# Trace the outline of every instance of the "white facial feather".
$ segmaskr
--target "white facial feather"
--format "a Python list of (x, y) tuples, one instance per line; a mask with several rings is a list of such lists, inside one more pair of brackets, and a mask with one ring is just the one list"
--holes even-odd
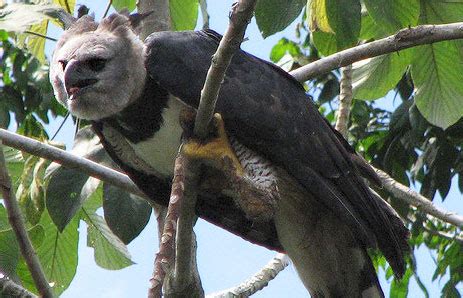
[[(143, 91), (146, 77), (146, 71), (144, 65), (144, 53), (143, 44), (129, 27), (128, 18), (119, 14), (113, 22), (113, 26), (103, 23), (94, 30), (96, 26), (85, 26), (86, 31), (70, 30), (63, 35), (54, 53), (50, 70), (50, 80), (53, 86), (56, 98), (74, 115), (80, 118), (90, 120), (98, 120), (118, 113), (139, 97)], [(104, 60), (104, 66), (100, 69), (91, 68), (92, 59)], [(93, 83), (85, 83), (87, 79)]]

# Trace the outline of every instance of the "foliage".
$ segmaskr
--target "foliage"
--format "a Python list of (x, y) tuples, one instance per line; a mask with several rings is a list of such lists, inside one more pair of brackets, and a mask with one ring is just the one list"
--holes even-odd
[[(354, 99), (349, 126), (349, 140), (357, 150), (374, 165), (385, 170), (399, 182), (419, 188), (421, 193), (432, 200), (438, 192), (444, 201), (453, 180), (458, 179), (459, 188), (463, 193), (463, 160), (462, 155), (463, 131), (463, 106), (460, 102), (463, 97), (463, 86), (460, 81), (463, 73), (463, 41), (447, 41), (369, 59), (353, 64)], [(7, 163), (37, 252), (57, 295), (65, 290), (74, 277), (77, 265), (78, 228), (84, 221), (87, 227), (87, 245), (93, 248), (96, 263), (103, 268), (114, 270), (128, 266), (133, 263), (125, 245), (134, 239), (146, 225), (151, 213), (150, 206), (145, 202), (111, 186), (102, 184), (76, 170), (65, 169), (42, 159), (6, 148)], [(288, 71), (348, 47), (388, 36), (404, 28), (421, 24), (436, 24), (461, 21), (463, 14), (463, 2), (438, 0), (351, 0), (345, 1), (323, 0), (258, 1), (255, 15), (258, 27), (264, 38), (282, 30), (296, 20), (298, 40), (281, 39), (273, 48), (270, 59)], [(31, 6), (38, 9), (29, 11), (16, 9), (11, 13), (0, 12), (0, 77), (0, 127), (16, 128), (17, 132), (53, 144), (43, 126), (58, 116), (64, 116), (67, 112), (53, 99), (52, 89), (48, 81), (44, 39), (21, 32), (28, 31), (47, 34), (49, 19), (36, 11), (41, 7)], [(417, 247), (424, 245), (437, 254), (434, 278), (439, 279), (447, 274), (449, 278), (442, 290), (442, 296), (458, 297), (457, 284), (463, 281), (462, 245), (438, 234), (454, 235), (461, 231), (455, 227), (430, 218), (378, 189), (407, 221), (412, 233), (411, 244)], [(6, 219), (5, 209), (0, 204), (0, 269), (34, 292), (34, 286)], [(307, 82), (306, 87), (328, 120), (334, 123), (335, 117), (336, 98), (339, 93), (339, 73), (334, 71)], [(194, 29), (198, 17), (198, 0), (170, 0), (170, 6), (173, 28), (177, 30)], [(111, 163), (94, 136), (84, 128), (76, 137), (73, 152), (104, 164)], [(411, 278), (420, 281), (415, 271), (416, 265), (412, 259), (402, 282), (394, 281), (391, 286), (391, 297), (406, 297)], [(116, 0), (111, 2), (115, 9), (135, 10), (135, 0)], [(54, 4), (69, 12), (75, 11), (76, 1), (54, 0)], [(393, 279), (392, 271), (381, 257), (375, 256), (376, 265), (385, 269), (389, 279)], [(375, 100), (395, 93), (394, 103), (380, 106)], [(424, 294), (427, 288), (419, 282)], [(120, 217), (128, 218), (125, 222), (118, 221)], [(97, 2), (102, 8), (106, 2)]]

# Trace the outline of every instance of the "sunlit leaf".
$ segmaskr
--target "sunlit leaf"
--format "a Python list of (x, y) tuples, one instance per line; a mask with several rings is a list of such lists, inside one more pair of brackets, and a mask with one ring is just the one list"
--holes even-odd
[(12, 4), (7, 4), (4, 8), (0, 10), (0, 29), (11, 32), (23, 32), (29, 28), (29, 26), (39, 23), (48, 18), (50, 18), (46, 15), (61, 10), (61, 8), (55, 5), (35, 5), (14, 3)]
[(329, 23), (326, 4), (326, 0), (309, 0), (307, 6), (307, 15), (309, 19), (309, 26), (312, 31), (320, 31), (328, 33), (334, 33), (334, 32)]
[(195, 28), (197, 22), (198, 14), (198, 0), (169, 0), (170, 10), (170, 14), (172, 22), (172, 29), (176, 31), (187, 30), (191, 30)]
[(112, 5), (117, 11), (121, 11), (122, 9), (126, 9), (130, 12), (132, 12), (136, 7), (136, 0), (114, 0), (112, 1)]
[(416, 48), (411, 70), (412, 76), (415, 86), (416, 97), (415, 98), (417, 107), (426, 119), (433, 124), (445, 129), (459, 120), (463, 114), (463, 105), (461, 104), (463, 97), (463, 85), (461, 81), (463, 70), (463, 58), (457, 45), (453, 40), (444, 42), (421, 46)]
[(94, 213), (89, 213), (85, 212), (85, 209), (82, 209), (82, 217), (88, 225), (87, 245), (94, 248), (94, 255), (96, 263), (103, 268), (111, 270), (116, 270), (124, 268), (133, 264), (131, 257), (127, 249), (127, 248), (117, 236), (113, 234), (102, 217)]
[(420, 11), (420, 4), (418, 0), (390, 0), (386, 1), (380, 0), (365, 0), (365, 5), (369, 13), (377, 25), (381, 27), (386, 33), (392, 34), (402, 28), (406, 28), (417, 24)]
[(384, 96), (392, 89), (393, 89), (402, 77), (407, 67), (411, 62), (411, 56), (412, 52), (406, 50), (404, 51), (396, 52), (360, 61), (353, 64), (353, 80), (352, 84), (355, 98), (364, 99), (376, 99)]

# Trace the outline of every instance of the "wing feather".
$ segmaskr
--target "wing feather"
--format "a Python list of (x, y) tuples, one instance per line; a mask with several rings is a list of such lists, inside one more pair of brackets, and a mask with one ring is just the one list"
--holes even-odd
[[(216, 110), (222, 114), (228, 133), (236, 138), (243, 144), (285, 169), (303, 185), (308, 191), (339, 216), (357, 233), (359, 240), (369, 247), (373, 247), (377, 243), (398, 276), (404, 273), (404, 251), (408, 247), (406, 241), (407, 230), (403, 225), (397, 224), (397, 216), (381, 202), (379, 198), (370, 191), (359, 174), (358, 160), (352, 158), (354, 151), (333, 129), (321, 115), (301, 85), (288, 74), (276, 66), (253, 56), (240, 50), (235, 55), (228, 70), (219, 94)], [(147, 51), (146, 64), (149, 75), (169, 92), (180, 98), (188, 104), (197, 107), (199, 102), (200, 94), (210, 63), (211, 58), (217, 47), (221, 36), (209, 30), (200, 32), (185, 32), (179, 33), (165, 32), (152, 34), (145, 42)], [(372, 174), (364, 169), (360, 169), (365, 173)]]

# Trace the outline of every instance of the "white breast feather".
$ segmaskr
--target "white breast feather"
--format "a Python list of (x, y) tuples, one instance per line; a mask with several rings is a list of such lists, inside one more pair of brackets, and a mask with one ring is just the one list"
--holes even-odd
[(163, 123), (159, 131), (158, 131), (149, 139), (136, 143), (129, 143), (138, 157), (142, 159), (149, 165), (157, 170), (163, 177), (171, 177), (173, 173), (175, 159), (180, 145), (182, 130), (179, 121), (179, 112), (186, 106), (176, 98), (170, 95), (168, 102), (168, 107), (162, 112)]

